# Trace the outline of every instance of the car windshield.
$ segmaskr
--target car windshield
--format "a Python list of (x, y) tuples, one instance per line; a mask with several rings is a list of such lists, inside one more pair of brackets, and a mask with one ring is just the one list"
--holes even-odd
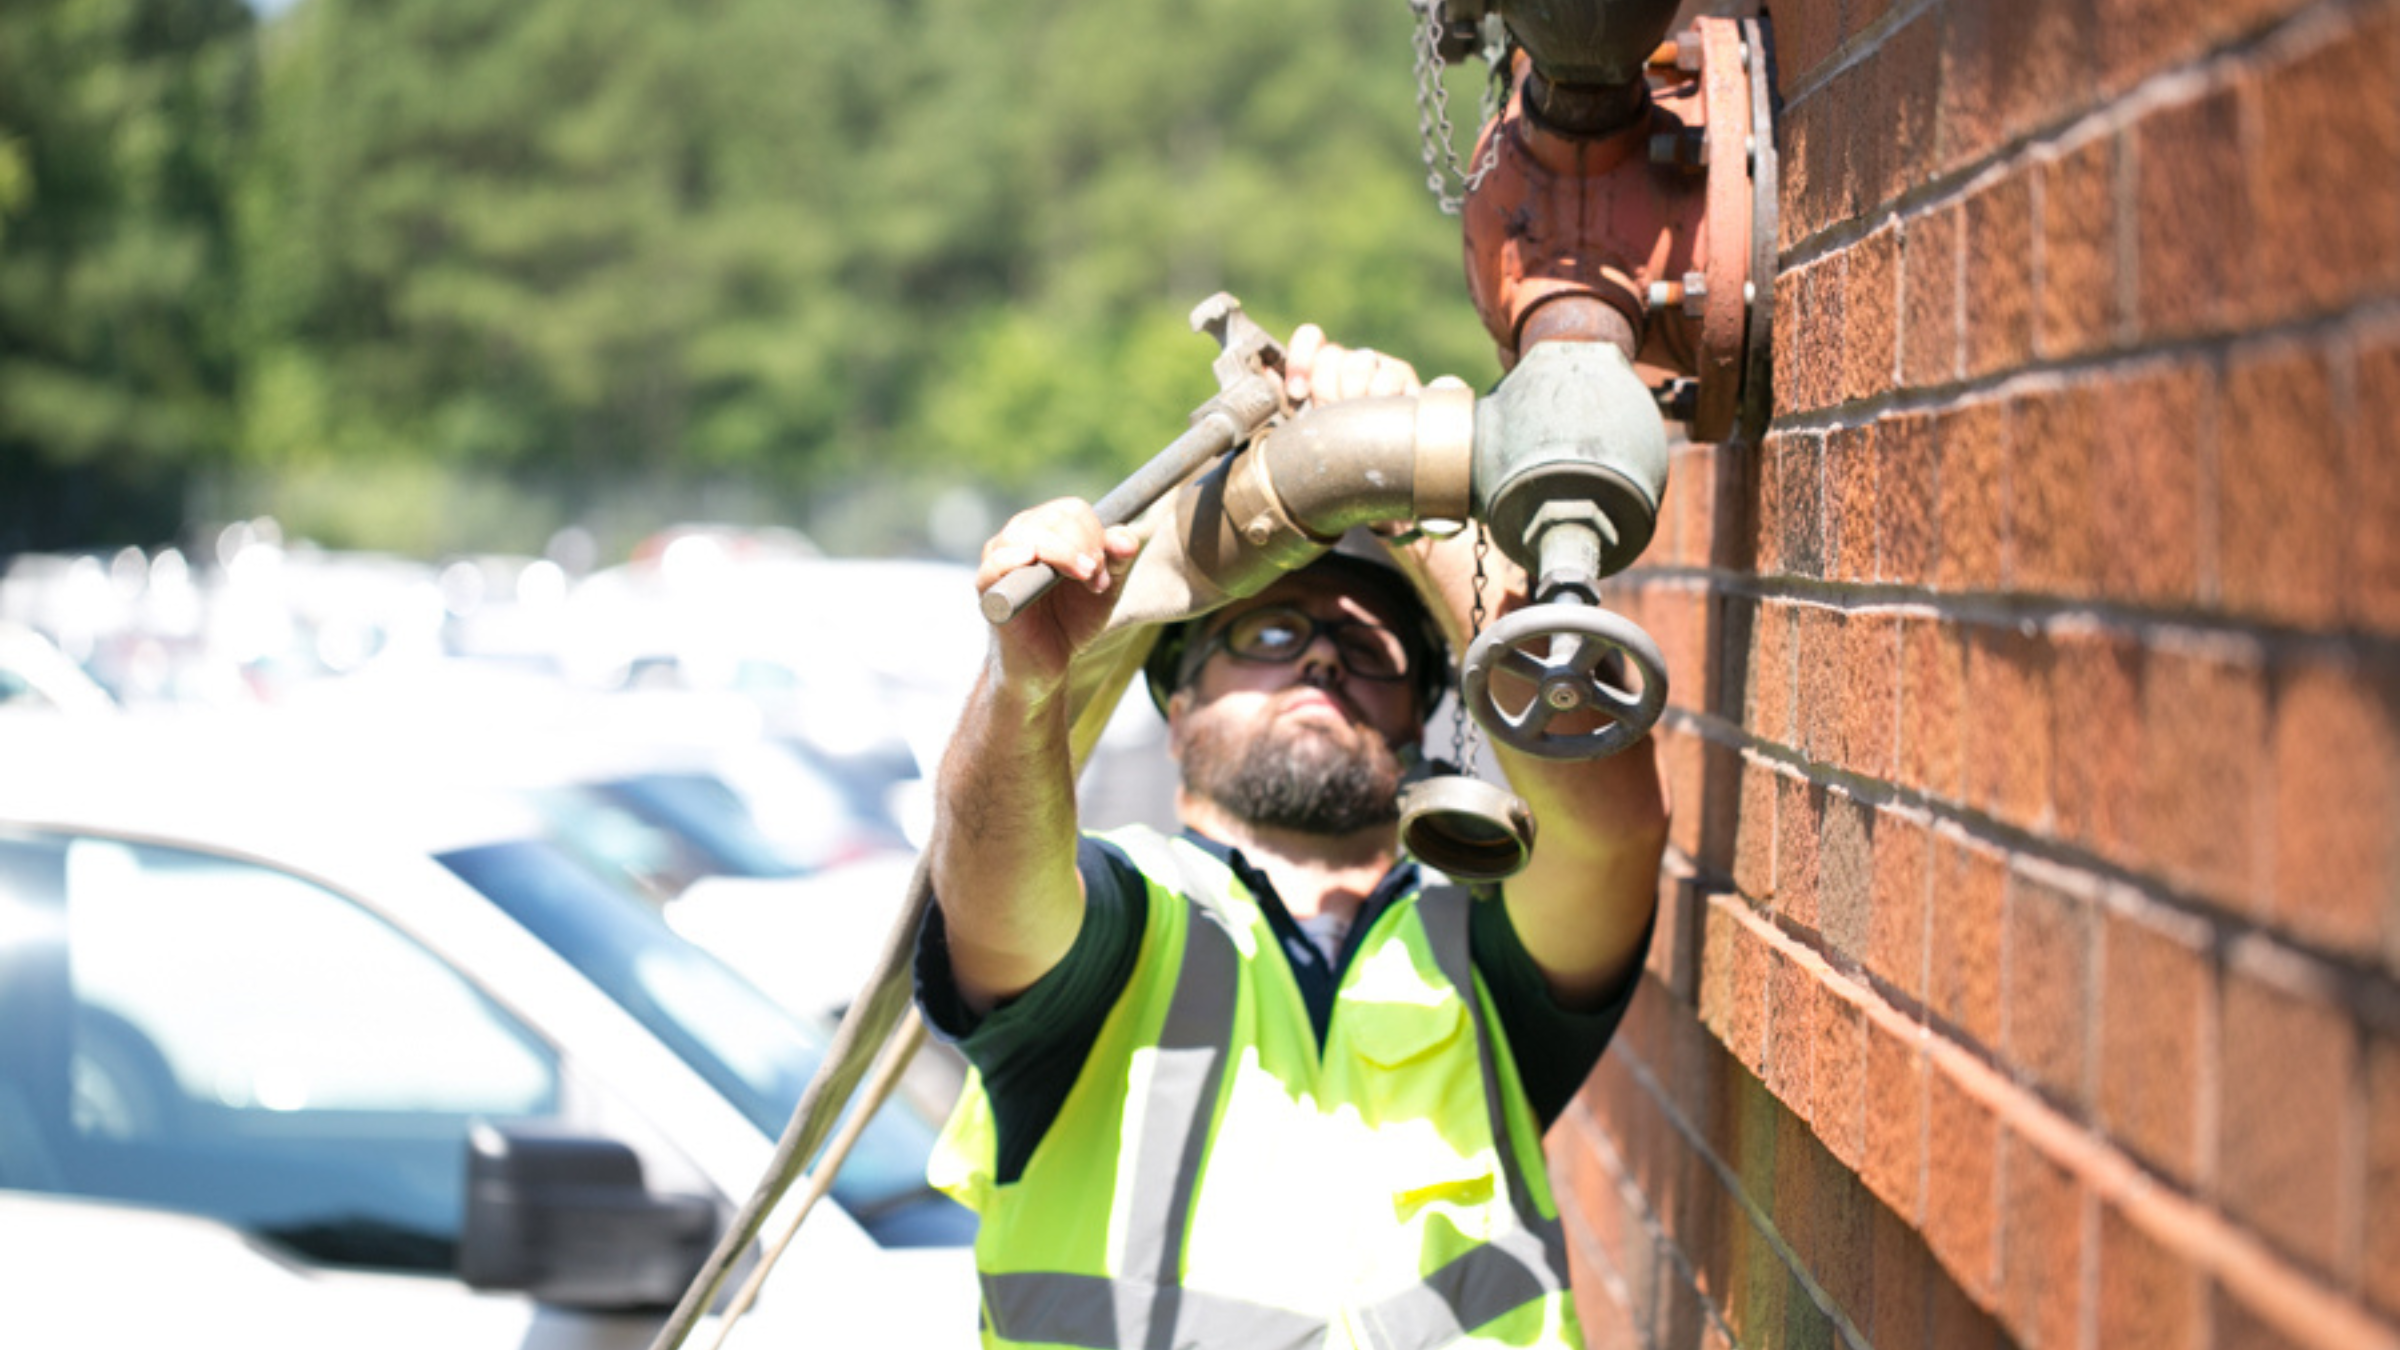
[[(676, 935), (651, 908), (594, 878), (562, 851), (545, 842), (519, 840), (441, 854), (440, 861), (583, 973), (713, 1085), (770, 1139), (780, 1137), (825, 1052), (827, 1036), (781, 1007), (713, 956)], [(874, 1214), (931, 1198), (923, 1172), (934, 1138), (933, 1126), (898, 1099), (891, 1100), (863, 1132), (831, 1189), (835, 1200), (872, 1229)]]

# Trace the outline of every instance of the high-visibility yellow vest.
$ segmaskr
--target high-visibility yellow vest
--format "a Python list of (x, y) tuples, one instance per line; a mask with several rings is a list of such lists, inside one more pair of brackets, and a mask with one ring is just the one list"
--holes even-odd
[(1540, 1131), (1468, 957), (1468, 895), (1449, 886), (1402, 898), (1375, 922), (1343, 975), (1322, 1054), (1299, 987), (1263, 912), (1224, 863), (1189, 842), (1136, 827), (1111, 835), (1149, 881), (1148, 919), (1137, 964), (1064, 1105), (1015, 1182), (996, 1184), (994, 1119), (978, 1082), (971, 1082), (928, 1167), (933, 1183), (976, 1211), (986, 1346), (1340, 1348), (1580, 1346), (1558, 1217), (1542, 1165)]

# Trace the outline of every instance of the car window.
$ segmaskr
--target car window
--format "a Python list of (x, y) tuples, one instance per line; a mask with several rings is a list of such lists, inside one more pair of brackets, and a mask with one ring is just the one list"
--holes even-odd
[[(676, 935), (650, 907), (602, 884), (555, 846), (537, 841), (516, 841), (447, 852), (438, 859), (568, 961), (710, 1082), (767, 1137), (780, 1137), (825, 1053), (824, 1028), (796, 1018), (709, 953)], [(913, 1217), (941, 1244), (972, 1236), (972, 1216), (928, 1189), (924, 1173), (936, 1129), (897, 1098), (878, 1111), (834, 1181), (832, 1197), (881, 1240), (890, 1240), (903, 1221), (878, 1218), (903, 1207), (930, 1206), (941, 1218)]]
[(302, 878), (246, 861), (105, 839), (0, 834), (0, 985), (12, 989), (0, 1007), (0, 1158), (0, 1183), (160, 1206), (222, 1219), (313, 1259), (340, 1264), (440, 1271), (451, 1267), (462, 1216), (465, 1138), (472, 1122), (555, 1115), (560, 1079), (553, 1051), (433, 953), (354, 902)]

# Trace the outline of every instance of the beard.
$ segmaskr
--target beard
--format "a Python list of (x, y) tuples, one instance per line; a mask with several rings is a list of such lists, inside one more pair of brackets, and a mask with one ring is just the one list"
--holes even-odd
[(1236, 728), (1203, 716), (1195, 719), (1184, 749), (1182, 768), (1184, 787), (1250, 824), (1332, 837), (1397, 823), (1401, 769), (1395, 752), (1377, 735), (1360, 725), (1354, 746), (1321, 729), (1279, 735), (1264, 727)]

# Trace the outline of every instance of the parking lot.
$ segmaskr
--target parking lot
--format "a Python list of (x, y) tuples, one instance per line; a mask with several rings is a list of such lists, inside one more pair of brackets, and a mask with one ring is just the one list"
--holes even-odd
[[(694, 531), (637, 561), (576, 576), (540, 558), (415, 563), (293, 550), (252, 522), (199, 562), (172, 553), (17, 560), (0, 595), (0, 1058), (0, 1264), (37, 1296), (9, 1301), (28, 1343), (146, 1344), (202, 1326), (269, 1345), (359, 1344), (364, 1329), (406, 1345), (642, 1345), (757, 1181), (845, 1006), (889, 934), (928, 823), (924, 782), (983, 650), (970, 573), (956, 565), (833, 560)], [(975, 1331), (971, 1214), (926, 1188), (921, 1170), (961, 1070), (936, 1046), (883, 1107), (758, 1305), (756, 1336), (873, 1334), (879, 1344), (968, 1344)], [(1093, 775), (1114, 811), (1165, 810), (1166, 792), (1109, 768), (1155, 733), (1141, 707), (1110, 728)], [(121, 1297), (128, 1268), (158, 1296)]]

